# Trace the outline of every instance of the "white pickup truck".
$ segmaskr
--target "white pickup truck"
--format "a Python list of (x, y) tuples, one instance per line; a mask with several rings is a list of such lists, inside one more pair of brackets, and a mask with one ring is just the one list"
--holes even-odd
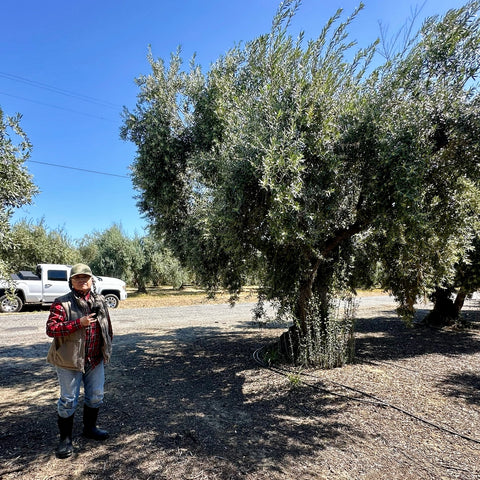
[[(68, 282), (71, 265), (47, 264), (39, 264), (35, 273), (28, 271), (22, 271), (16, 274), (11, 274), (14, 291), (14, 295), (9, 295), (7, 281), (0, 281), (0, 313), (19, 312), (25, 304), (36, 304), (47, 305), (52, 303), (58, 297), (70, 291)], [(95, 288), (96, 292), (104, 296), (110, 308), (116, 308), (121, 300), (125, 300), (127, 297), (126, 285), (124, 281), (114, 278), (94, 275)]]

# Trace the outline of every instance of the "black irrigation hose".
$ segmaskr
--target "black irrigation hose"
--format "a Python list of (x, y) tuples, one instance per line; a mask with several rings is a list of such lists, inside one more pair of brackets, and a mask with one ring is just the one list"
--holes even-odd
[[(423, 423), (439, 430), (464, 439), (473, 443), (480, 444), (480, 440), (467, 436), (442, 426), (436, 424), (403, 409), (397, 406), (376, 397), (368, 393), (352, 387), (330, 380), (327, 381), (338, 387), (355, 392), (373, 400), (366, 400), (347, 395), (338, 394), (326, 388), (310, 384), (304, 381), (299, 380), (305, 385), (318, 390), (353, 401), (370, 404), (392, 409)], [(263, 367), (268, 369), (272, 372), (286, 376), (291, 372), (286, 369), (271, 366), (265, 363), (260, 357), (260, 352), (266, 347), (261, 347), (254, 352), (253, 357), (256, 362)], [(312, 377), (318, 380), (323, 380), (315, 375), (301, 372), (297, 374), (308, 377)]]

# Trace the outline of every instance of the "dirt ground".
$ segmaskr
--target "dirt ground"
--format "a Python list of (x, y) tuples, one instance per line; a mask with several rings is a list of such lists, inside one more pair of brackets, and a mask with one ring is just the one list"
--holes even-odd
[(356, 362), (345, 367), (326, 371), (286, 368), (269, 369), (257, 363), (255, 352), (263, 345), (278, 337), (284, 328), (256, 325), (174, 328), (116, 335), (113, 361), (107, 371), (106, 398), (98, 423), (112, 434), (104, 444), (81, 438), (81, 414), (75, 416), (74, 456), (64, 460), (54, 458), (57, 436), (55, 404), (58, 392), (55, 376), (44, 360), (45, 344), (22, 347), (0, 347), (0, 479), (58, 479), (220, 480), (335, 479), (480, 479), (480, 301), (469, 302), (464, 315), (472, 322), (467, 330), (407, 328), (389, 307), (360, 308), (357, 317)]

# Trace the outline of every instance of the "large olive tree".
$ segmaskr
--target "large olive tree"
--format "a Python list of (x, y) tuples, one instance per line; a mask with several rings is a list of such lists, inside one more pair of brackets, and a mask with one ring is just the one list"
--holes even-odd
[(152, 73), (137, 80), (140, 90), (136, 110), (126, 113), (121, 137), (137, 144), (137, 155), (133, 164), (133, 181), (140, 193), (138, 204), (158, 233), (164, 233), (173, 251), (213, 289), (222, 284), (237, 293), (252, 269), (261, 272), (261, 300), (278, 301), (279, 311), (294, 323), (278, 344), (292, 361), (329, 366), (342, 365), (352, 354), (352, 323), (347, 301), (342, 315), (336, 300), (351, 288), (356, 239), (379, 246), (375, 259), (387, 265), (392, 288), (406, 311), (422, 286), (453, 274), (453, 266), (468, 247), (473, 234), (469, 216), (478, 215), (479, 115), (476, 85), (479, 62), (479, 2), (472, 2), (442, 18), (431, 18), (402, 52), (374, 68), (371, 61), (377, 45), (356, 50), (348, 38), (348, 28), (358, 12), (342, 23), (339, 10), (316, 38), (307, 42), (301, 34), (296, 40), (289, 35), (289, 23), (300, 2), (283, 2), (269, 32), (224, 54), (205, 75), (193, 62), (185, 72), (179, 54), (173, 54), (168, 68), (150, 55)]

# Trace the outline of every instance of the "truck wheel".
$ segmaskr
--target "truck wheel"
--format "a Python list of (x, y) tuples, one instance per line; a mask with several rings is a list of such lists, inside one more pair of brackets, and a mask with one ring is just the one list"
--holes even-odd
[(4, 295), (0, 297), (0, 313), (11, 313), (18, 312), (22, 309), (23, 303), (21, 299), (17, 295), (11, 296)]
[(105, 297), (106, 302), (109, 308), (117, 308), (119, 304), (119, 299), (116, 295), (112, 294), (106, 294)]

